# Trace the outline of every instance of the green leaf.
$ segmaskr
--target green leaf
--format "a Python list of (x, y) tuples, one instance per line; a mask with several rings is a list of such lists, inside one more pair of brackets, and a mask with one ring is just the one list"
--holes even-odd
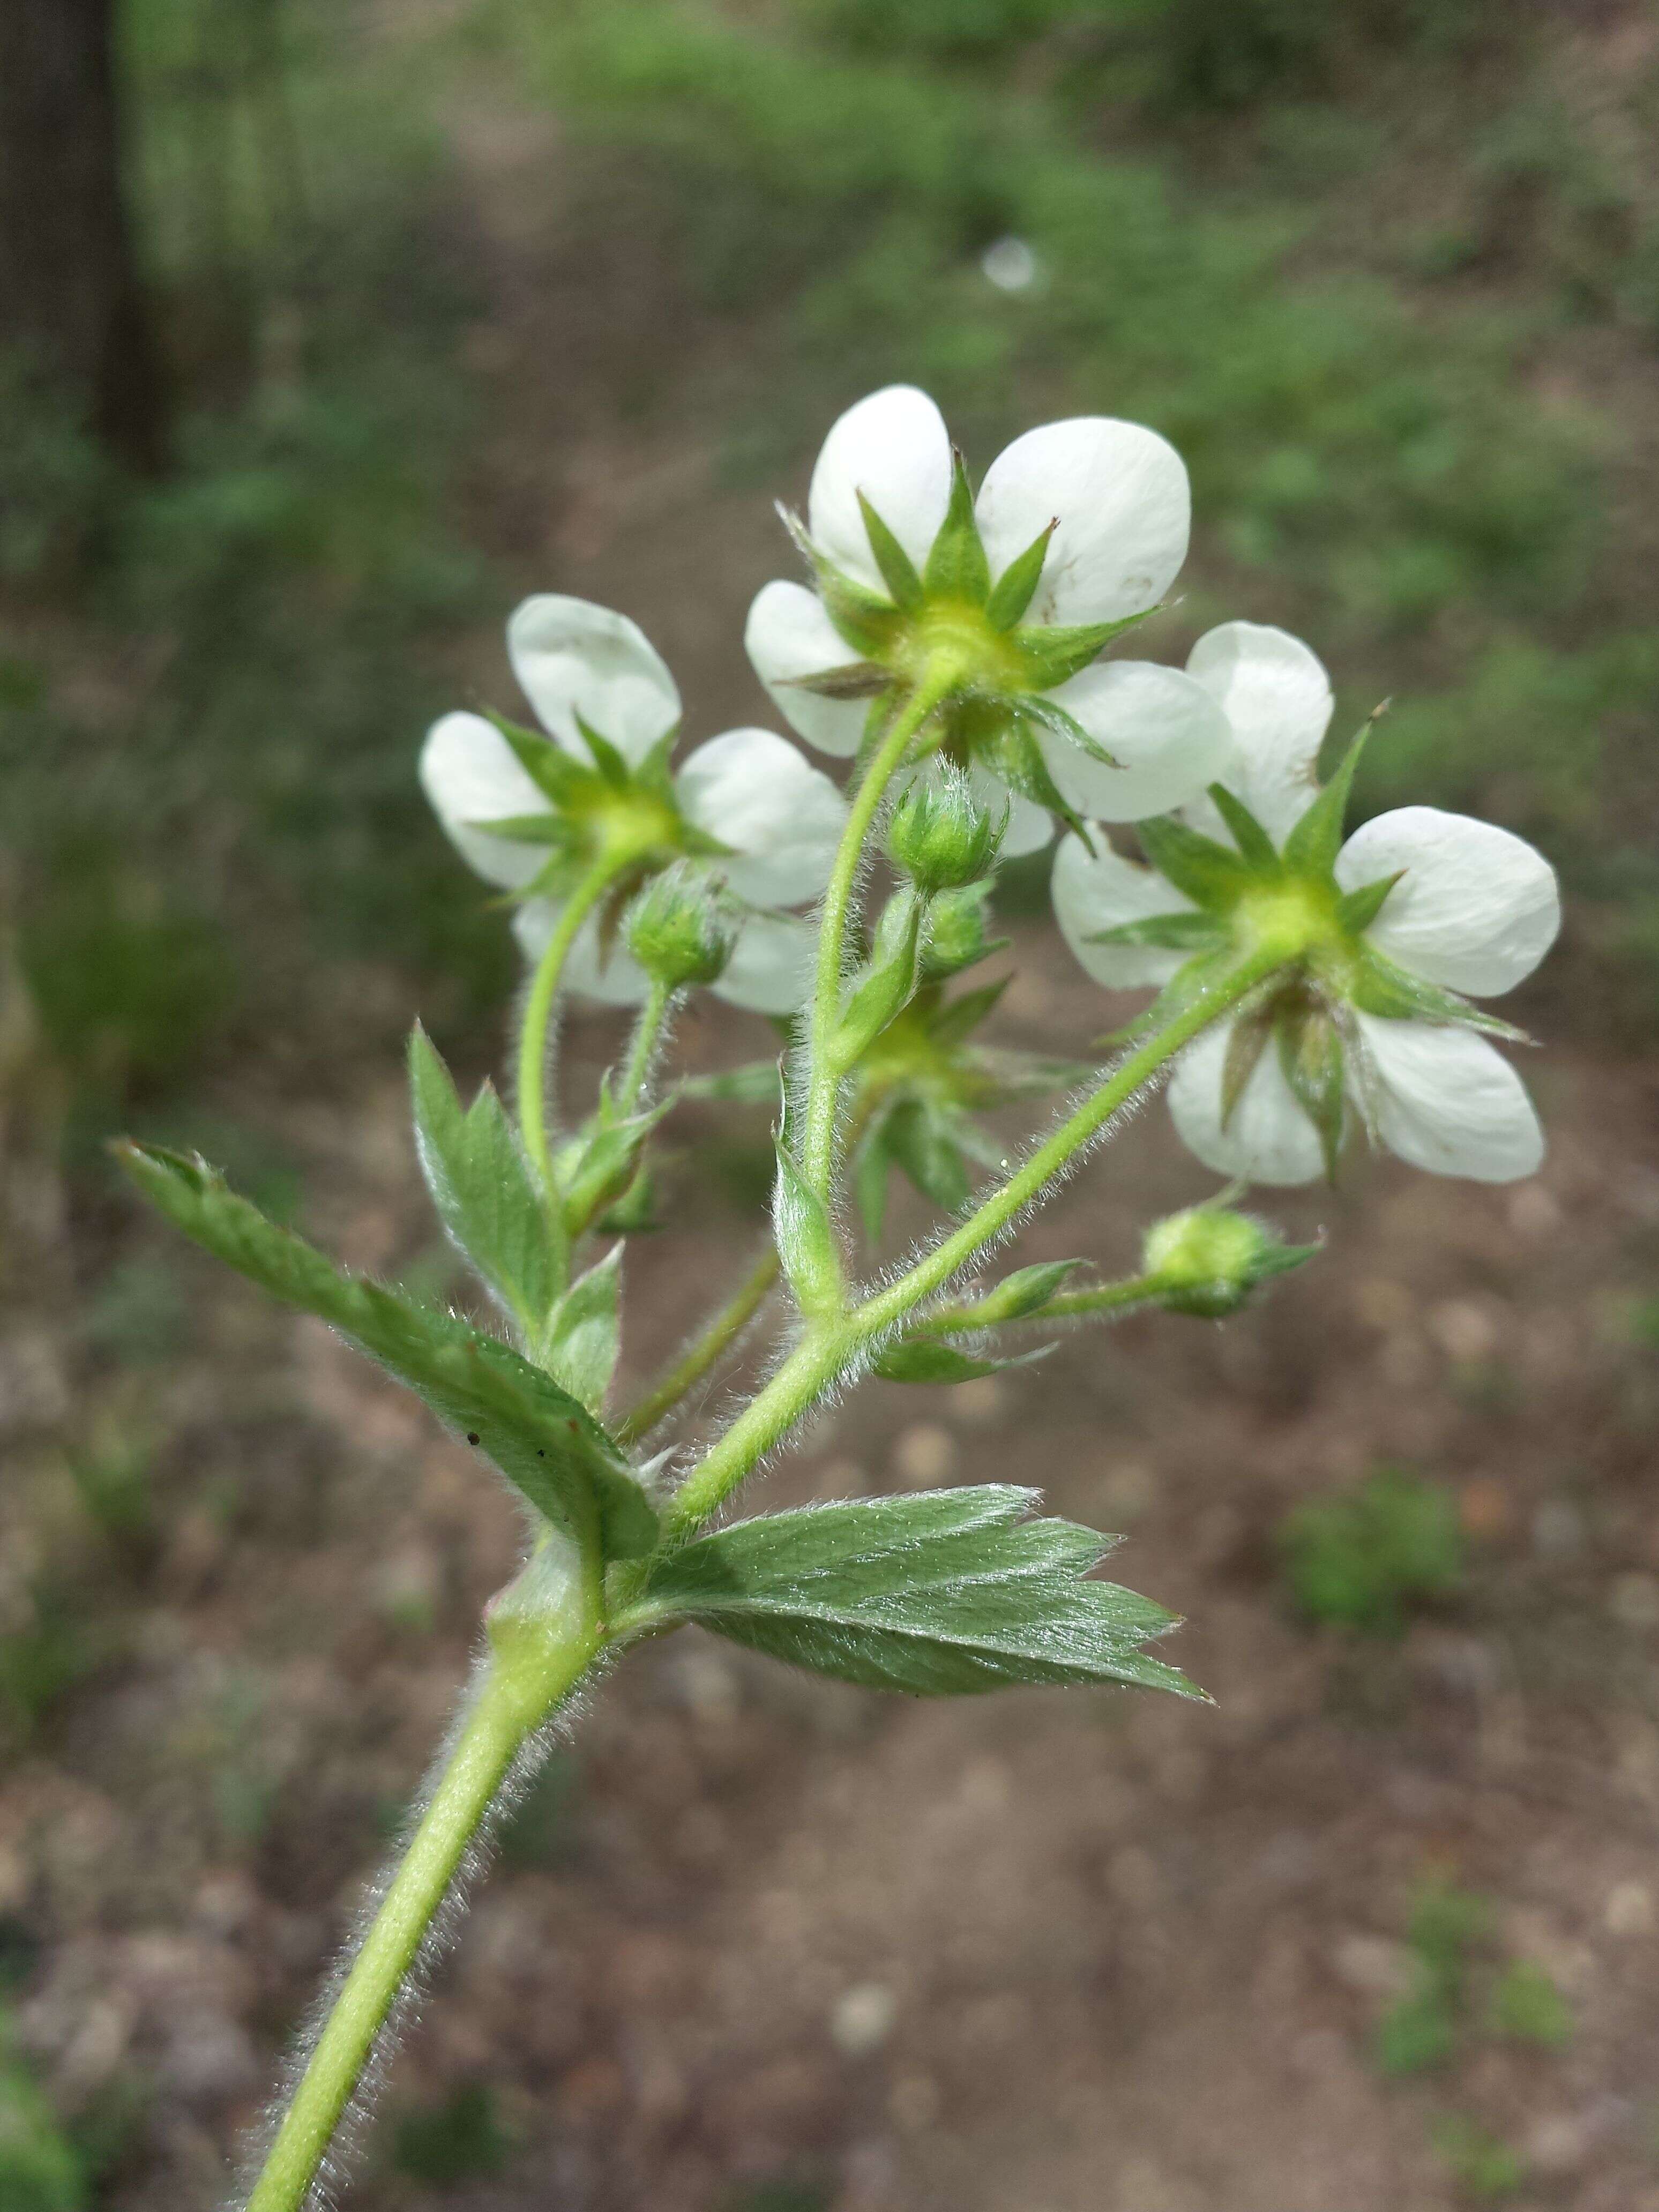
[(988, 1327), (1027, 1318), (1040, 1313), (1063, 1287), (1070, 1275), (1086, 1262), (1076, 1258), (1053, 1262), (1036, 1263), (1016, 1271), (974, 1303), (975, 1327)]
[(1471, 1028), (1482, 1034), (1511, 1042), (1530, 1042), (1527, 1033), (1489, 1013), (1459, 995), (1413, 975), (1388, 958), (1374, 945), (1361, 942), (1353, 977), (1348, 986), (1348, 997), (1360, 1012), (1386, 1018), (1412, 1019)]
[(1000, 632), (1012, 629), (1027, 611), (1040, 579), (1052, 535), (1057, 526), (1057, 519), (1045, 526), (1029, 546), (1007, 567), (992, 587), (985, 608), (987, 618), (993, 629)]
[(605, 1256), (576, 1280), (560, 1300), (551, 1317), (547, 1334), (547, 1364), (550, 1372), (599, 1419), (618, 1357), (620, 1337), (620, 1271), (623, 1246), (618, 1242)]
[(1407, 872), (1404, 867), (1394, 873), (1359, 887), (1340, 897), (1335, 914), (1339, 927), (1354, 937), (1362, 934), (1378, 916), (1393, 889)]
[(532, 1336), (545, 1318), (558, 1284), (560, 1261), (546, 1215), (512, 1124), (491, 1085), (484, 1084), (471, 1108), (464, 1112), (447, 1070), (418, 1023), (410, 1036), (409, 1060), (416, 1146), (423, 1176), (446, 1231), (516, 1320)]
[(988, 563), (975, 519), (973, 494), (960, 452), (953, 452), (951, 486), (946, 515), (929, 552), (922, 580), (927, 598), (961, 602), (977, 609), (985, 606), (991, 588)]
[(809, 1316), (839, 1311), (845, 1299), (840, 1250), (828, 1212), (782, 1141), (775, 1143), (777, 1166), (772, 1210), (774, 1235), (785, 1275), (799, 1310)]
[(1060, 684), (1092, 663), (1108, 643), (1145, 618), (1145, 612), (1109, 622), (1074, 626), (1033, 625), (1012, 629), (1009, 637), (1018, 656), (1028, 688), (1044, 691)]
[(1138, 1648), (1174, 1626), (1170, 1615), (1146, 1599), (1110, 1584), (1083, 1579), (1110, 1548), (1112, 1540), (1061, 1520), (1026, 1518), (1038, 1501), (1035, 1491), (990, 1486), (836, 1503), (744, 1521), (692, 1543), (657, 1565), (635, 1620), (642, 1628), (661, 1617), (693, 1619), (716, 1633), (796, 1665), (860, 1685), (921, 1695), (974, 1693), (1016, 1684), (1127, 1683), (1200, 1695), (1181, 1674)]
[(912, 613), (921, 606), (924, 598), (923, 585), (906, 550), (860, 490), (857, 495), (872, 552), (896, 608)]
[(561, 1147), (554, 1160), (555, 1176), (560, 1189), (565, 1231), (572, 1241), (580, 1237), (607, 1206), (622, 1197), (635, 1176), (643, 1148), (650, 1134), (672, 1103), (672, 1097), (635, 1114), (611, 1119), (604, 1111), (584, 1133)]
[(972, 1187), (967, 1164), (950, 1125), (925, 1100), (912, 1098), (899, 1102), (888, 1117), (886, 1138), (887, 1153), (902, 1169), (915, 1188), (944, 1212), (954, 1212), (967, 1202)]
[(938, 1340), (921, 1339), (895, 1343), (875, 1361), (873, 1371), (883, 1379), (908, 1384), (950, 1385), (985, 1376), (1024, 1361), (972, 1356)]
[(407, 1384), (439, 1418), (474, 1441), (538, 1511), (584, 1543), (594, 1520), (607, 1558), (639, 1557), (653, 1548), (656, 1517), (619, 1446), (577, 1399), (505, 1345), (447, 1314), (414, 1304), (374, 1284), (346, 1275), (303, 1240), (270, 1223), (199, 1159), (123, 1139), (115, 1155), (139, 1188), (185, 1234), (284, 1303), (319, 1316)]
[(1122, 945), (1185, 952), (1211, 951), (1224, 948), (1230, 940), (1230, 931), (1213, 915), (1200, 909), (1176, 911), (1145, 917), (1087, 935), (1083, 941), (1100, 945)]
[(1174, 887), (1195, 905), (1212, 912), (1227, 912), (1250, 884), (1250, 872), (1241, 854), (1184, 824), (1170, 815), (1144, 819), (1135, 829), (1150, 862)]
[(1231, 833), (1240, 854), (1249, 869), (1259, 878), (1277, 879), (1282, 872), (1279, 858), (1268, 833), (1243, 801), (1219, 781), (1208, 786), (1208, 795)]
[(917, 984), (921, 926), (927, 904), (912, 886), (906, 886), (893, 895), (882, 915), (872, 957), (854, 980), (829, 1042), (830, 1064), (839, 1076), (850, 1069), (876, 1037), (887, 1028), (912, 997)]

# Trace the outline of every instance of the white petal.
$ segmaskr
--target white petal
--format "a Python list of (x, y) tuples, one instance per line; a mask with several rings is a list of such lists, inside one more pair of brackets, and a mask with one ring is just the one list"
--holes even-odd
[(1181, 1055), (1169, 1088), (1169, 1103), (1178, 1133), (1191, 1150), (1216, 1172), (1266, 1184), (1294, 1185), (1314, 1181), (1324, 1170), (1318, 1133), (1290, 1091), (1272, 1041), (1261, 1054), (1224, 1130), (1221, 1114), (1222, 1074), (1233, 1025), (1231, 1021), (1204, 1033)]
[(1488, 1040), (1467, 1029), (1361, 1015), (1357, 1018), (1374, 1080), (1369, 1091), (1379, 1134), (1390, 1149), (1410, 1164), (1430, 1171), (1494, 1183), (1516, 1180), (1535, 1172), (1544, 1156), (1544, 1138), (1534, 1109), (1519, 1076)]
[(757, 913), (746, 918), (728, 965), (713, 988), (718, 996), (757, 1012), (781, 1015), (793, 1012), (803, 1004), (811, 993), (817, 934), (811, 924), (790, 915)]
[(739, 897), (757, 907), (801, 904), (825, 888), (847, 817), (847, 805), (836, 787), (786, 740), (768, 731), (746, 728), (726, 732), (694, 750), (674, 779), (679, 804), (690, 822), (733, 850), (734, 859), (716, 862)]
[(544, 593), (527, 599), (514, 612), (507, 627), (508, 653), (516, 678), (548, 732), (584, 762), (589, 757), (576, 726), (577, 714), (635, 764), (681, 719), (679, 694), (666, 665), (635, 623), (620, 614), (574, 598)]
[(1045, 733), (1040, 742), (1057, 787), (1079, 813), (1099, 821), (1127, 822), (1163, 813), (1193, 799), (1222, 775), (1233, 753), (1227, 719), (1212, 693), (1185, 673), (1152, 662), (1113, 661), (1090, 666), (1049, 695), (1122, 765), (1114, 769), (1095, 760), (1066, 738)]
[(948, 432), (934, 401), (914, 386), (893, 386), (871, 395), (845, 412), (831, 428), (817, 458), (809, 494), (808, 527), (814, 543), (846, 572), (884, 595), (887, 588), (872, 553), (858, 499), (860, 492), (921, 570), (947, 511), (951, 474), (951, 453)]
[(456, 711), (442, 717), (429, 731), (420, 756), (419, 775), (425, 793), (447, 836), (471, 866), (489, 882), (514, 889), (530, 882), (548, 858), (548, 848), (498, 839), (468, 825), (482, 821), (551, 811), (550, 801), (529, 776), (495, 726), (477, 714)]
[(1194, 910), (1157, 872), (1127, 860), (1100, 838), (1093, 856), (1078, 836), (1066, 836), (1057, 850), (1052, 880), (1052, 898), (1062, 936), (1081, 965), (1097, 981), (1112, 989), (1163, 984), (1188, 957), (1177, 951), (1124, 945), (1103, 945), (1085, 941), (1092, 933), (1154, 916)]
[(1318, 756), (1334, 707), (1328, 677), (1318, 658), (1302, 642), (1279, 629), (1240, 621), (1214, 628), (1198, 641), (1188, 661), (1188, 672), (1218, 698), (1231, 725), (1236, 749), (1235, 763), (1224, 779), (1278, 842), (1292, 827), (1316, 794)]
[(751, 663), (778, 708), (799, 734), (819, 750), (837, 757), (852, 757), (860, 746), (870, 702), (826, 698), (803, 689), (791, 679), (848, 665), (859, 657), (836, 631), (817, 595), (797, 583), (775, 580), (763, 586), (750, 607), (744, 639)]
[(1474, 996), (1497, 995), (1515, 987), (1538, 965), (1559, 931), (1561, 906), (1554, 870), (1533, 847), (1508, 830), (1473, 818), (1422, 805), (1388, 811), (1361, 826), (1346, 843), (1335, 861), (1335, 879), (1347, 891), (1405, 870), (1366, 934), (1387, 957), (1431, 982)]
[(1148, 428), (1114, 419), (1089, 417), (1060, 422), (1033, 429), (1015, 441), (993, 463), (979, 494), (975, 512), (994, 579), (1053, 521), (1058, 521), (1025, 622), (1063, 625), (1115, 620), (1144, 611), (1158, 603), (1186, 558), (1190, 527), (1190, 489), (1185, 465), (1170, 443)]
[(969, 788), (980, 803), (995, 814), (1006, 806), (1009, 815), (999, 853), (1004, 860), (1024, 857), (1046, 847), (1054, 836), (1054, 823), (1047, 809), (1009, 788), (980, 762), (970, 763)]
[[(565, 963), (564, 980), (571, 990), (609, 1006), (635, 1006), (642, 1003), (648, 993), (647, 979), (620, 941), (613, 945), (607, 957), (601, 959), (596, 917), (591, 915), (579, 929)], [(526, 902), (514, 914), (513, 927), (522, 950), (534, 964), (547, 948), (561, 909), (552, 902), (538, 899)]]

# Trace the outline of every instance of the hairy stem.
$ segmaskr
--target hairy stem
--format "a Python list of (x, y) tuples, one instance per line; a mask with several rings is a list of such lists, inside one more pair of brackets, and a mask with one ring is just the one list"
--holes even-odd
[(866, 843), (887, 792), (915, 738), (954, 687), (957, 672), (946, 662), (927, 671), (890, 725), (854, 793), (820, 915), (816, 976), (808, 1036), (808, 1085), (799, 1164), (809, 1185), (827, 1200), (834, 1172), (837, 1082), (828, 1048), (840, 1013), (848, 931), (858, 876)]
[(831, 1384), (853, 1364), (869, 1341), (902, 1321), (921, 1301), (943, 1288), (960, 1268), (1006, 1232), (1026, 1207), (1041, 1198), (1117, 1111), (1164, 1069), (1179, 1051), (1285, 962), (1286, 951), (1279, 945), (1265, 945), (1176, 1015), (1157, 1035), (1130, 1054), (974, 1212), (896, 1280), (835, 1322), (810, 1332), (680, 1487), (664, 1518), (668, 1541), (683, 1540), (708, 1519)]
[(553, 1181), (545, 1121), (544, 1088), (550, 1022), (568, 958), (580, 928), (627, 863), (609, 854), (603, 855), (575, 888), (559, 915), (553, 933), (537, 966), (525, 1007), (518, 1052), (517, 1099), (520, 1127), (526, 1148), (550, 1200)]
[(246, 2203), (246, 2212), (299, 2212), (307, 2204), (337, 2129), (361, 2082), (374, 2046), (471, 1845), (525, 1743), (580, 1678), (599, 1650), (599, 1632), (591, 1626), (559, 1637), (538, 1636), (533, 1655), (521, 1641), (507, 1661), (496, 1655), (462, 1723), (452, 1755), (344, 1980)]
[(623, 1443), (634, 1443), (645, 1436), (708, 1374), (735, 1343), (778, 1280), (780, 1264), (775, 1248), (769, 1244), (730, 1300), (715, 1314), (680, 1358), (617, 1425), (616, 1433)]
[(637, 1022), (621, 1088), (619, 1103), (623, 1113), (634, 1112), (642, 1106), (664, 1028), (674, 994), (665, 986), (654, 981)]
[(1073, 1292), (1059, 1292), (1036, 1311), (1011, 1316), (996, 1313), (994, 1297), (985, 1301), (969, 1301), (937, 1307), (919, 1318), (905, 1333), (908, 1339), (933, 1339), (988, 1328), (1020, 1325), (1040, 1327), (1057, 1320), (1074, 1320), (1118, 1313), (1157, 1298), (1164, 1289), (1164, 1278), (1156, 1274), (1145, 1274)]

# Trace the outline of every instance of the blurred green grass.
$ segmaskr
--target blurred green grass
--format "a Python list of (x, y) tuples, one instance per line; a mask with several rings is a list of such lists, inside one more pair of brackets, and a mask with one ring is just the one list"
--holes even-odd
[[(1659, 337), (1659, 194), (1639, 151), (1659, 110), (1659, 76), (1598, 59), (1560, 10), (1474, 0), (774, 0), (769, 7), (499, 0), (385, 23), (307, 0), (128, 0), (121, 21), (141, 233), (181, 397), (179, 470), (159, 485), (124, 479), (58, 410), (1, 368), (9, 434), (0, 446), (0, 769), (8, 802), (0, 884), (46, 1044), (82, 1099), (83, 1133), (236, 1054), (326, 1054), (358, 961), (398, 963), (453, 1024), (483, 1018), (511, 981), (505, 931), (458, 880), (413, 784), (417, 733), (447, 695), (444, 654), (513, 596), (463, 495), (490, 412), (462, 338), (492, 311), (469, 184), (447, 136), (449, 93), (557, 109), (572, 164), (603, 185), (559, 203), (597, 288), (641, 239), (658, 242), (725, 352), (723, 481), (769, 489), (796, 482), (830, 410), (888, 376), (928, 383), (979, 460), (1020, 423), (1065, 409), (1116, 411), (1157, 423), (1191, 464), (1199, 520), (1186, 599), (1157, 646), (1235, 611), (1304, 630), (1334, 665), (1346, 720), (1391, 691), (1398, 702), (1364, 772), (1367, 808), (1413, 798), (1490, 811), (1543, 842), (1567, 873), (1599, 987), (1574, 997), (1604, 1031), (1648, 1033), (1659, 1003), (1659, 796), (1650, 746), (1659, 639), (1643, 583), (1656, 504), (1634, 415)], [(675, 421), (690, 403), (665, 301), (652, 373), (619, 374), (617, 407)], [(1034, 281), (1005, 292), (983, 273), (985, 250), (1010, 236), (1030, 247)]]

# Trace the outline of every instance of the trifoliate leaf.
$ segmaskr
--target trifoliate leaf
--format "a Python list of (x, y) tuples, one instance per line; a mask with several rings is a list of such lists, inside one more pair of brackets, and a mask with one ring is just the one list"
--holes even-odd
[(546, 1316), (556, 1288), (560, 1260), (545, 1205), (538, 1193), (515, 1133), (491, 1085), (484, 1084), (471, 1108), (464, 1111), (444, 1063), (417, 1023), (410, 1038), (409, 1058), (416, 1147), (423, 1176), (445, 1230), (514, 1319), (532, 1337)]
[(1028, 688), (1036, 691), (1054, 688), (1092, 663), (1109, 642), (1146, 617), (1143, 612), (1113, 621), (1074, 626), (1030, 625), (1012, 629), (1008, 635), (1019, 659)]
[(1175, 1624), (1159, 1606), (1110, 1583), (1085, 1580), (1114, 1540), (1063, 1520), (1029, 1518), (1038, 1493), (1010, 1486), (989, 1486), (836, 1503), (744, 1521), (693, 1542), (659, 1564), (634, 1614), (619, 1624), (623, 1632), (682, 1618), (790, 1663), (862, 1686), (922, 1695), (974, 1693), (1018, 1684), (1124, 1683), (1201, 1696), (1181, 1674), (1139, 1650)]
[(1057, 524), (1057, 518), (1046, 526), (1025, 550), (1012, 561), (993, 586), (984, 611), (992, 629), (1000, 632), (1012, 629), (1025, 613), (1039, 582), (1049, 544)]
[(1161, 816), (1138, 823), (1135, 829), (1150, 862), (1177, 890), (1198, 906), (1215, 913), (1228, 911), (1250, 884), (1250, 873), (1241, 854), (1184, 824), (1171, 816)]
[(123, 1140), (116, 1156), (140, 1189), (184, 1232), (283, 1303), (319, 1316), (408, 1385), (440, 1418), (479, 1447), (538, 1511), (583, 1543), (595, 1524), (607, 1558), (641, 1557), (656, 1542), (656, 1518), (619, 1446), (578, 1399), (506, 1346), (462, 1322), (341, 1271), (300, 1237), (271, 1224), (200, 1159)]
[(908, 613), (921, 608), (924, 595), (923, 584), (907, 551), (861, 491), (856, 495), (875, 562), (896, 606)]
[(555, 1309), (547, 1330), (546, 1364), (557, 1381), (599, 1418), (618, 1358), (620, 1335), (620, 1271), (623, 1246), (618, 1242), (605, 1257), (572, 1284)]
[(1279, 859), (1270, 836), (1242, 799), (1219, 781), (1210, 784), (1207, 793), (1231, 834), (1242, 859), (1258, 878), (1276, 879), (1282, 872)]
[(801, 1312), (809, 1317), (837, 1312), (845, 1300), (840, 1249), (826, 1208), (807, 1182), (785, 1143), (775, 1144), (777, 1167), (772, 1211), (774, 1235), (787, 1281)]
[(990, 586), (988, 563), (975, 519), (973, 495), (961, 454), (953, 451), (951, 485), (946, 514), (929, 552), (922, 580), (927, 598), (963, 603), (977, 609), (986, 605)]

